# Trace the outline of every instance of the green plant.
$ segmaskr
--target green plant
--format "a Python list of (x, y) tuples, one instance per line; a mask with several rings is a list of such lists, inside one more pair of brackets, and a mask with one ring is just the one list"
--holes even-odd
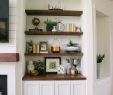
[(57, 26), (58, 22), (46, 19), (48, 20), (44, 21), (44, 23), (48, 25)]
[(74, 43), (70, 40), (68, 44), (66, 45), (69, 47), (73, 46), (74, 47), (78, 45), (77, 43)]
[(101, 63), (103, 60), (105, 56), (105, 54), (100, 55), (102, 54), (98, 54), (97, 57), (97, 63)]
[(36, 69), (39, 73), (40, 74), (44, 74), (45, 70), (45, 62), (40, 60), (38, 61), (34, 61), (35, 71)]

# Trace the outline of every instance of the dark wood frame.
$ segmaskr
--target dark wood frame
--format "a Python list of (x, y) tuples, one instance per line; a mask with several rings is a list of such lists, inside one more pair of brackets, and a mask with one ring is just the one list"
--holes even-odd
[(45, 61), (46, 73), (51, 74), (56, 74), (58, 72), (56, 71), (52, 71), (54, 72), (50, 71), (51, 72), (48, 71), (47, 70), (47, 63), (48, 65), (47, 60), (52, 59), (56, 59), (60, 62), (56, 64), (60, 65), (61, 63), (61, 57), (45, 57)]
[[(39, 47), (40, 53), (48, 53), (48, 42), (44, 41), (40, 41)], [(40, 45), (45, 44), (47, 46), (45, 48), (47, 49), (43, 50), (42, 51), (42, 46)]]

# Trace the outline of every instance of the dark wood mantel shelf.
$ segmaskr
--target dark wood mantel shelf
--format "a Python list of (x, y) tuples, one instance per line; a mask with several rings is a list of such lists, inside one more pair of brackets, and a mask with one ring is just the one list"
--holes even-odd
[(85, 78), (84, 76), (80, 74), (76, 75), (62, 75), (52, 74), (48, 74), (44, 76), (39, 75), (41, 76), (25, 76), (24, 75), (23, 80), (28, 81), (29, 81), (32, 80), (30, 81), (35, 80), (86, 80), (86, 76)]
[(19, 61), (19, 53), (0, 53), (0, 62), (15, 62)]

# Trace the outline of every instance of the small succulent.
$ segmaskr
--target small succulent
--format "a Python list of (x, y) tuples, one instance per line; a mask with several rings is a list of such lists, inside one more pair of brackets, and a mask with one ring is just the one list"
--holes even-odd
[(74, 47), (78, 45), (77, 43), (74, 43), (70, 40), (68, 44), (66, 45), (69, 47), (73, 46)]
[(97, 57), (97, 63), (101, 63), (103, 60), (105, 56), (105, 54), (100, 55), (102, 54), (98, 54)]

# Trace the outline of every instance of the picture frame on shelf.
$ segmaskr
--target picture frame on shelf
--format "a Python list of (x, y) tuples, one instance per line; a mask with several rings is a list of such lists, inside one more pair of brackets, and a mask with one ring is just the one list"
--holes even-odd
[(48, 42), (44, 41), (40, 41), (39, 46), (40, 53), (48, 53)]
[(52, 73), (50, 74), (55, 73), (57, 73), (57, 68), (60, 66), (61, 62), (61, 58), (59, 57), (45, 57), (46, 71), (46, 73)]

